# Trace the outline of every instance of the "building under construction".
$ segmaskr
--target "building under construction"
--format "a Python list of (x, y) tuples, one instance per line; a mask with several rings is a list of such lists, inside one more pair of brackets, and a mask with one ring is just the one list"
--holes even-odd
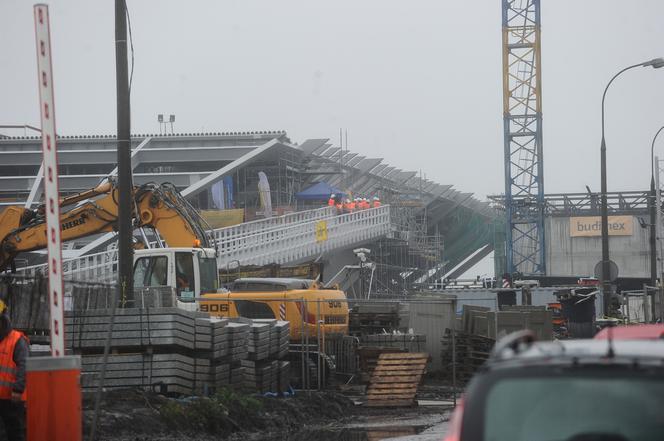
[[(342, 251), (320, 255), (317, 260), (325, 264), (324, 279), (342, 281), (341, 285), (360, 296), (373, 295), (401, 295), (415, 284), (426, 284), (438, 279), (458, 276), (493, 250), (496, 214), (489, 205), (453, 188), (383, 162), (382, 158), (370, 158), (333, 145), (326, 139), (309, 139), (300, 144), (293, 143), (284, 131), (243, 133), (209, 133), (138, 135), (132, 137), (132, 161), (134, 184), (172, 182), (194, 206), (207, 213), (240, 213), (233, 219), (247, 221), (325, 206), (329, 194), (316, 198), (301, 198), (300, 194), (320, 183), (339, 190), (347, 197), (379, 198), (382, 204), (390, 205), (391, 231), (379, 239), (357, 244), (371, 251), (362, 263), (353, 251), (354, 246)], [(63, 136), (58, 139), (61, 194), (67, 195), (93, 188), (104, 178), (117, 172), (115, 136)], [(40, 137), (4, 137), (0, 138), (0, 206), (15, 205), (35, 206), (43, 199)], [(65, 258), (73, 258), (102, 250), (108, 243), (95, 244), (93, 238), (87, 237), (65, 245)], [(44, 254), (37, 253), (27, 257), (26, 264), (40, 263)], [(269, 185), (258, 189), (262, 174)]]

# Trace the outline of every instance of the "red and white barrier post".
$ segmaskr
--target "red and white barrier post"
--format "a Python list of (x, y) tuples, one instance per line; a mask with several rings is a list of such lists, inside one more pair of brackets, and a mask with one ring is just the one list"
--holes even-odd
[(48, 246), (50, 323), (51, 357), (29, 358), (27, 364), (27, 411), (28, 441), (52, 440), (57, 441), (80, 441), (82, 435), (81, 424), (80, 356), (65, 356), (64, 333), (64, 287), (62, 275), (62, 259), (60, 229), (60, 216), (54, 98), (48, 5), (36, 4), (34, 10), (42, 138), (45, 202)]

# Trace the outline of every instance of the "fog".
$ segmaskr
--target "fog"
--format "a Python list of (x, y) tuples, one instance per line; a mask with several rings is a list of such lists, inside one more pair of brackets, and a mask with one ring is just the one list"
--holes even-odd
[[(366, 156), (379, 157), (401, 169), (422, 171), (428, 178), (483, 197), (504, 192), (503, 163), (501, 1), (384, 0), (284, 1), (128, 1), (134, 50), (134, 72), (132, 88), (132, 133), (159, 133), (157, 113), (176, 114), (175, 132), (211, 132), (285, 129), (294, 143), (325, 136), (338, 143), (339, 127), (348, 131), (350, 149)], [(599, 191), (600, 100), (604, 86), (614, 73), (630, 64), (664, 55), (663, 1), (542, 0), (542, 57), (545, 178), (545, 192), (585, 192), (585, 185)], [(57, 125), (60, 135), (115, 133), (114, 1), (59, 0), (50, 4), (53, 47)], [(610, 191), (646, 189), (649, 183), (650, 144), (655, 131), (664, 124), (664, 69), (631, 70), (614, 83), (607, 98), (607, 134)], [(21, 0), (2, 0), (0, 8), (0, 124), (39, 124), (32, 4)], [(664, 157), (664, 139), (656, 150)]]

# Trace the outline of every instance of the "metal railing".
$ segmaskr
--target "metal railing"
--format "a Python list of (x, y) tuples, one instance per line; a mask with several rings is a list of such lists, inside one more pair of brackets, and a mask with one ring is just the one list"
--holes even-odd
[(326, 218), (336, 214), (335, 207), (324, 207), (324, 208), (302, 211), (291, 213), (280, 216), (246, 222), (232, 226), (216, 229), (211, 232), (211, 236), (217, 241), (221, 241), (240, 237), (260, 231), (264, 231), (283, 228), (294, 224)]
[[(291, 263), (315, 257), (325, 252), (350, 246), (386, 235), (391, 229), (389, 205), (357, 211), (339, 215), (334, 207), (329, 207), (299, 212), (218, 229), (209, 232), (215, 237), (219, 255), (218, 264), (220, 269), (228, 268), (231, 263), (263, 265), (273, 263), (282, 264)], [(110, 250), (66, 260), (63, 264), (63, 273), (68, 279), (110, 282), (116, 278), (118, 260), (117, 249)], [(43, 272), (48, 268), (46, 264), (17, 268), (17, 273), (28, 277)]]
[(340, 215), (333, 214), (329, 217), (306, 221), (287, 226), (259, 231), (242, 236), (217, 240), (217, 245), (220, 257), (218, 260), (220, 268), (226, 268), (231, 262), (238, 262), (242, 265), (252, 264), (261, 265), (272, 263), (282, 264), (298, 261), (317, 256), (324, 252), (342, 248), (386, 235), (391, 230), (389, 205)]

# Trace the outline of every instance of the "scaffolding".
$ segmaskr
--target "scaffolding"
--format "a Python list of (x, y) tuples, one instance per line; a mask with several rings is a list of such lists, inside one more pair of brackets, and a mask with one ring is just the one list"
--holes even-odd
[(413, 283), (422, 277), (427, 278), (443, 265), (443, 241), (436, 225), (429, 228), (426, 207), (409, 203), (399, 204), (399, 200), (393, 199), (391, 205), (392, 224), (395, 232), (390, 237), (379, 240), (372, 248), (371, 259), (375, 267), (371, 274), (363, 272), (360, 279), (369, 277), (373, 279), (361, 281), (366, 286), (372, 285), (371, 296), (384, 297), (406, 297)]
[(254, 209), (260, 208), (260, 201), (258, 189), (259, 172), (264, 172), (267, 176), (270, 187), (272, 207), (294, 207), (295, 203), (294, 195), (302, 189), (304, 180), (302, 174), (303, 163), (301, 154), (293, 149), (280, 149), (277, 153), (237, 170), (234, 177), (234, 182), (236, 190), (236, 202), (237, 208)]

